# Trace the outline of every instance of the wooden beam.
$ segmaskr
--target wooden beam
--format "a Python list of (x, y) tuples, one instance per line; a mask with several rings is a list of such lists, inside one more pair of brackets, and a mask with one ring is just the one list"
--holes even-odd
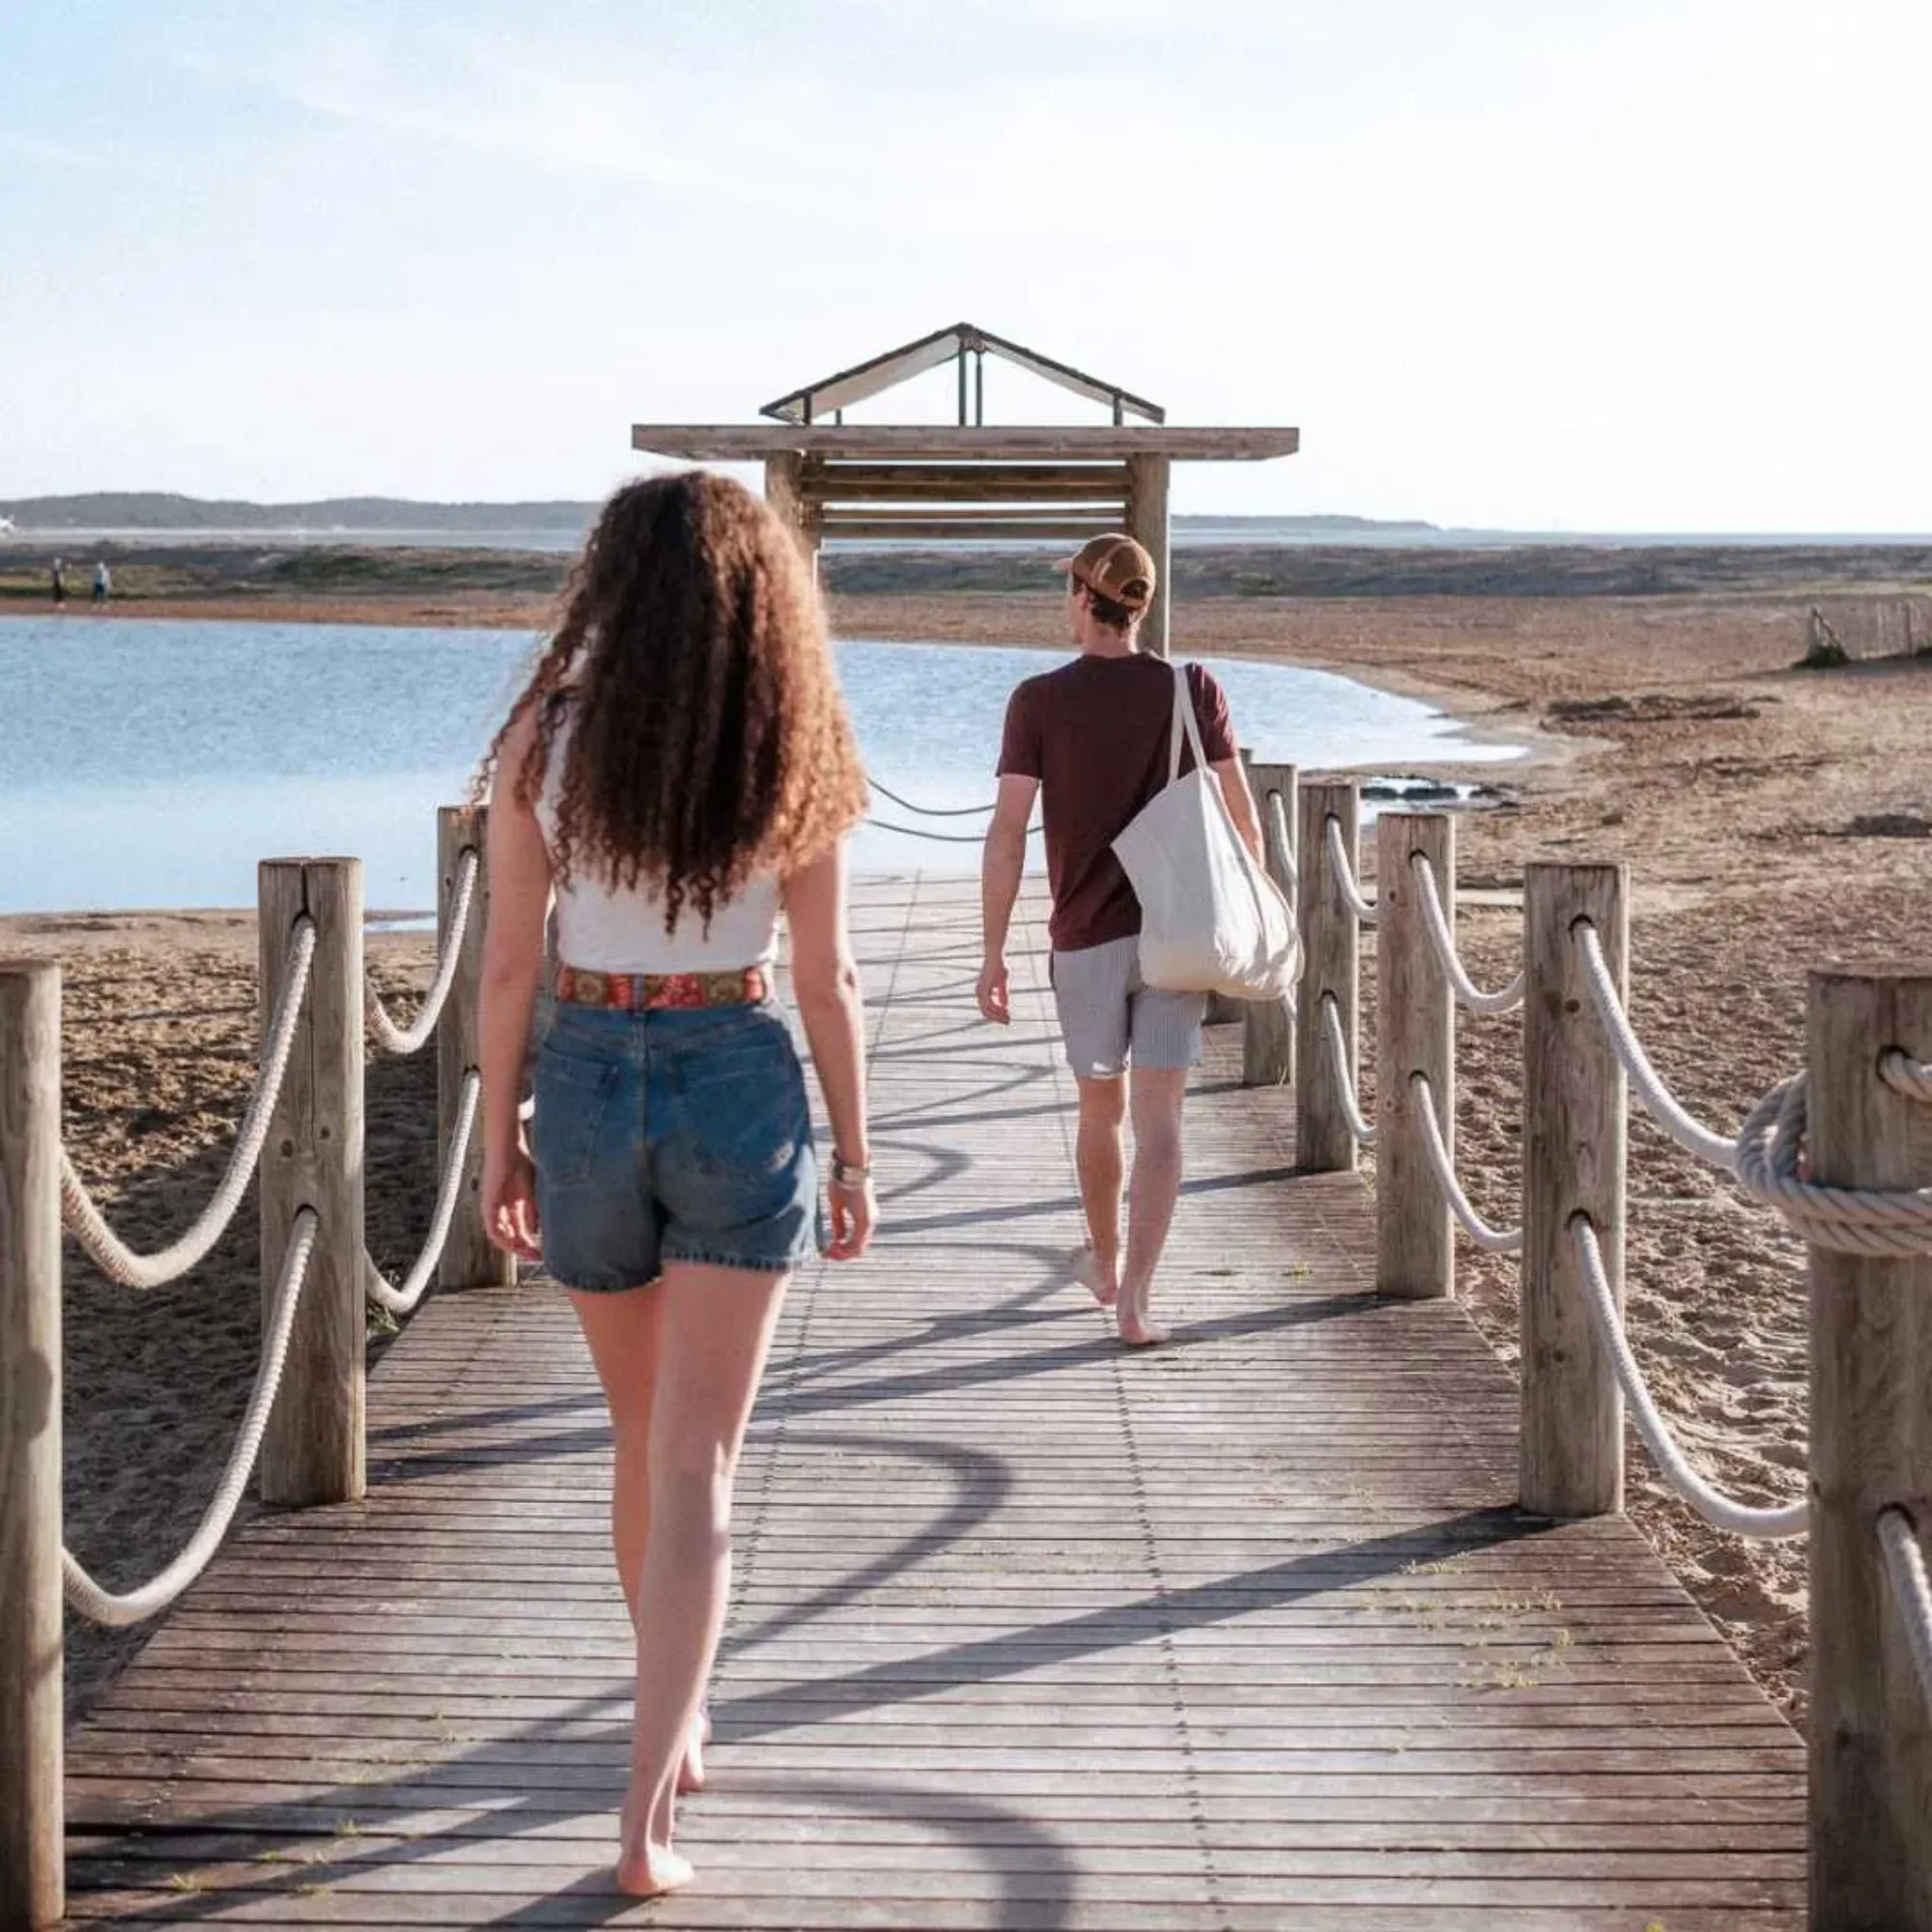
[(722, 425), (637, 424), (631, 432), (634, 449), (691, 462), (751, 461), (784, 452), (841, 458), (918, 458), (969, 461), (1036, 458), (1099, 461), (1140, 455), (1162, 455), (1178, 460), (1225, 461), (1264, 460), (1295, 453), (1300, 440), (1297, 428), (1268, 426), (1176, 427), (1144, 425), (967, 427), (918, 425), (798, 425), (767, 423)]
[(880, 520), (858, 517), (826, 520), (821, 528), (825, 539), (952, 541), (1032, 541), (1078, 544), (1117, 526), (1105, 517), (1078, 522), (1064, 518), (970, 523), (936, 516), (926, 520)]
[(962, 425), (968, 418), (967, 354), (977, 355), (983, 372), (983, 355), (990, 353), (1061, 388), (1109, 407), (1117, 423), (1127, 411), (1155, 425), (1165, 420), (1163, 408), (1122, 387), (963, 321), (805, 386), (762, 407), (759, 413), (782, 421), (808, 423), (879, 394), (957, 356), (959, 360), (958, 415)]
[(819, 515), (828, 532), (842, 524), (856, 521), (882, 524), (944, 521), (972, 526), (993, 523), (1041, 522), (1092, 525), (1096, 528), (1120, 527), (1121, 506), (1117, 504), (1043, 504), (1034, 507), (1009, 503), (948, 504), (927, 500), (867, 507), (838, 502), (825, 504)]
[(819, 502), (1085, 501), (1124, 504), (1128, 492), (1128, 470), (1124, 464), (1090, 465), (827, 465), (818, 459), (806, 459), (797, 489), (807, 499)]
[(1141, 454), (1128, 458), (1130, 487), (1127, 500), (1125, 528), (1151, 554), (1155, 568), (1154, 595), (1139, 628), (1140, 647), (1163, 658), (1170, 654), (1172, 603), (1169, 513), (1170, 459), (1162, 454)]

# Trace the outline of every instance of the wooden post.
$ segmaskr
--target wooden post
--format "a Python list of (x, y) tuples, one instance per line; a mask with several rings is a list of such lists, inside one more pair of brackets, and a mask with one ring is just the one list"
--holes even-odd
[(280, 1390), (261, 1447), (260, 1491), (266, 1503), (302, 1505), (358, 1499), (365, 1491), (364, 1343), (364, 1085), (362, 868), (357, 859), (267, 860), (259, 867), (261, 1014), (265, 1038), (286, 975), (292, 932), (304, 912), (316, 923), (317, 941), (308, 992), (260, 1170), (261, 1264), (266, 1320), (298, 1210), (315, 1208), (321, 1222)]
[[(1294, 1077), (1294, 1027), (1287, 1004), (1275, 1002), (1244, 1002), (1243, 1085), (1267, 1086), (1289, 1084)], [(1293, 847), (1277, 838), (1269, 804), (1270, 793), (1280, 798), (1289, 840), (1293, 841), (1297, 799), (1297, 772), (1295, 766), (1254, 762), (1244, 751), (1243, 755), (1261, 821), (1268, 872), (1293, 901), (1296, 888)]]
[(64, 1916), (61, 1219), (59, 1200), (61, 975), (55, 963), (16, 961), (0, 965), (0, 1925), (34, 1929), (51, 1925)]
[(816, 577), (821, 530), (821, 512), (805, 495), (803, 483), (805, 458), (796, 451), (769, 453), (765, 460), (765, 497), (768, 503), (794, 533)]
[(1609, 1352), (1600, 1343), (1587, 1305), (1572, 1220), (1585, 1213), (1595, 1229), (1614, 1300), (1623, 1306), (1627, 1104), (1625, 1079), (1592, 1002), (1575, 928), (1583, 920), (1594, 923), (1618, 996), (1627, 998), (1626, 878), (1622, 866), (1539, 864), (1526, 866), (1524, 886), (1523, 1244), (1520, 1280), (1521, 1400), (1520, 1472), (1521, 1508), (1534, 1515), (1571, 1519), (1620, 1512), (1624, 1505), (1623, 1404)]
[(1139, 629), (1141, 649), (1162, 657), (1170, 655), (1171, 582), (1169, 526), (1169, 487), (1171, 459), (1164, 455), (1133, 455), (1128, 458), (1127, 531), (1151, 553), (1157, 570), (1153, 601)]
[(1346, 901), (1329, 858), (1326, 823), (1331, 816), (1339, 820), (1344, 849), (1353, 863), (1357, 852), (1359, 807), (1355, 781), (1309, 782), (1301, 787), (1295, 833), (1299, 871), (1299, 914), (1303, 970), (1296, 1023), (1296, 1166), (1308, 1172), (1354, 1171), (1358, 1149), (1349, 1126), (1324, 1033), (1322, 995), (1332, 995), (1337, 1002), (1348, 1046), (1350, 1079), (1358, 1066), (1359, 981), (1359, 936), (1357, 917)]
[(1453, 1216), (1429, 1153), (1411, 1076), (1420, 1072), (1429, 1082), (1444, 1140), (1454, 1153), (1455, 1006), (1452, 988), (1427, 929), (1412, 860), (1419, 854), (1431, 864), (1454, 933), (1454, 821), (1443, 813), (1384, 812), (1378, 820), (1378, 968), (1377, 1205), (1378, 1293), (1412, 1298), (1447, 1297), (1454, 1293)]
[[(1813, 1246), (1810, 1253), (1811, 1413), (1810, 1657), (1810, 1924), (1818, 1932), (1932, 1932), (1932, 1718), (1920, 1690), (1876, 1535), (1877, 1514), (1890, 1504), (1906, 1510), (1923, 1540), (1932, 1530), (1932, 1259), (1870, 1260)], [(1932, 1062), (1932, 969), (1910, 972), (1822, 970), (1810, 975), (1807, 1065), (1808, 1133), (1812, 1179), (1831, 1186), (1909, 1189), (1932, 1185), (1932, 1107), (1892, 1093), (1878, 1076), (1880, 1055), (1894, 1046)]]
[[(482, 961), (489, 905), (486, 850), (487, 808), (444, 807), (438, 811), (439, 889), (439, 950), (448, 944), (448, 928), (463, 853), (474, 850), (479, 867), (468, 923), (460, 948), (457, 968), (438, 1028), (438, 1176), (441, 1176), (459, 1113), (466, 1075), (480, 1065), (479, 1019)], [(515, 1284), (516, 1261), (488, 1241), (481, 1208), (483, 1124), (479, 1111), (466, 1162), (464, 1181), (437, 1276), (441, 1289)]]

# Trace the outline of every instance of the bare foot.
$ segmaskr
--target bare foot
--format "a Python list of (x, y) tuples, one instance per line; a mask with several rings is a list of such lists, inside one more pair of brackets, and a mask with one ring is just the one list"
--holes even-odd
[(1134, 1297), (1122, 1296), (1116, 1309), (1117, 1330), (1121, 1342), (1125, 1346), (1135, 1348), (1154, 1347), (1166, 1343), (1170, 1338), (1169, 1330), (1153, 1323), (1148, 1315), (1145, 1294)]
[(676, 1788), (679, 1795), (687, 1795), (704, 1790), (706, 1781), (703, 1749), (711, 1735), (711, 1726), (707, 1710), (701, 1706), (688, 1738), (684, 1754), (677, 1776)]
[(690, 1862), (668, 1847), (646, 1841), (637, 1851), (625, 1849), (616, 1862), (614, 1876), (617, 1887), (626, 1893), (639, 1897), (653, 1897), (678, 1889), (692, 1882), (696, 1872)]
[(1083, 1243), (1073, 1251), (1069, 1261), (1070, 1270), (1075, 1281), (1088, 1289), (1099, 1305), (1104, 1308), (1115, 1306), (1118, 1295), (1118, 1285), (1101, 1265), (1098, 1256), (1090, 1243)]

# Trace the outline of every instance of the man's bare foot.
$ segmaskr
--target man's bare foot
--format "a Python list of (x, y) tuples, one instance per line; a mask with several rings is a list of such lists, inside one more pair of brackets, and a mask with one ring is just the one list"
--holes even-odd
[(1146, 1293), (1134, 1296), (1122, 1295), (1116, 1308), (1117, 1331), (1122, 1345), (1135, 1348), (1159, 1346), (1170, 1340), (1170, 1331), (1152, 1322), (1148, 1312)]
[(1102, 1266), (1096, 1252), (1090, 1243), (1083, 1243), (1072, 1252), (1069, 1264), (1073, 1279), (1088, 1290), (1102, 1308), (1114, 1307), (1118, 1297), (1118, 1285)]
[(627, 1849), (621, 1853), (614, 1869), (615, 1884), (623, 1892), (639, 1897), (653, 1897), (673, 1891), (691, 1883), (696, 1873), (690, 1862), (668, 1847), (646, 1841), (635, 1851)]

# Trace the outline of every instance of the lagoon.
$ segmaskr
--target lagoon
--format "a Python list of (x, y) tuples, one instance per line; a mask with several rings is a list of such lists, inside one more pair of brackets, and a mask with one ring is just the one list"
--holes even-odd
[[(528, 633), (110, 618), (75, 611), (64, 617), (0, 619), (0, 913), (252, 906), (258, 858), (309, 853), (361, 855), (370, 909), (408, 911), (434, 904), (434, 809), (460, 799), (537, 645)], [(988, 802), (1006, 696), (1015, 682), (1063, 660), (1051, 651), (851, 639), (838, 644), (839, 665), (868, 767), (878, 781), (921, 806), (960, 809)], [(1264, 760), (1383, 772), (1434, 761), (1508, 761), (1519, 749), (1460, 736), (1456, 721), (1426, 705), (1316, 670), (1215, 659), (1243, 742)], [(932, 821), (966, 842), (929, 843), (873, 824), (856, 839), (854, 863), (861, 871), (976, 868), (978, 818)], [(881, 798), (877, 816), (888, 825), (921, 822)]]

